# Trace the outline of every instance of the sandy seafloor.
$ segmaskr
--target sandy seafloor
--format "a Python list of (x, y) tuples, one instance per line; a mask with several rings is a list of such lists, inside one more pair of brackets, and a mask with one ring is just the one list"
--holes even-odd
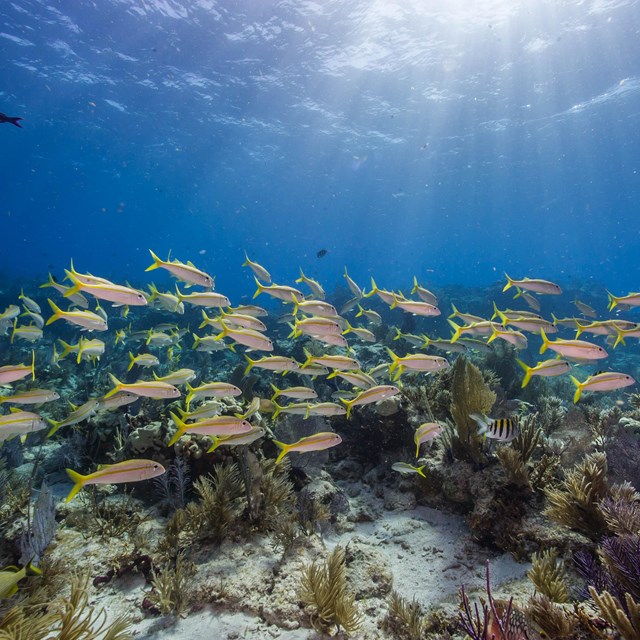
[[(336, 545), (355, 547), (367, 557), (365, 563), (354, 562), (347, 573), (348, 585), (367, 597), (356, 600), (364, 619), (359, 629), (347, 637), (367, 639), (393, 638), (382, 626), (388, 607), (388, 583), (405, 598), (418, 600), (425, 613), (439, 608), (452, 617), (459, 607), (459, 588), (463, 583), (473, 602), (485, 594), (485, 563), (489, 558), (494, 596), (526, 601), (534, 587), (526, 577), (530, 564), (516, 562), (510, 554), (496, 554), (475, 543), (463, 517), (426, 507), (412, 507), (410, 499), (403, 504), (403, 493), (368, 485), (363, 482), (336, 482), (350, 494), (350, 511), (339, 527), (342, 531), (331, 530), (304, 538), (283, 557), (281, 550), (274, 550), (270, 537), (257, 535), (250, 540), (227, 540), (219, 546), (205, 546), (190, 554), (198, 569), (191, 582), (200, 595), (185, 617), (150, 615), (142, 611), (141, 604), (150, 588), (141, 574), (129, 574), (98, 587), (91, 587), (91, 605), (105, 608), (110, 619), (125, 613), (133, 619), (136, 637), (151, 640), (194, 640), (200, 638), (225, 640), (283, 638), (294, 640), (310, 640), (328, 637), (312, 629), (297, 596), (301, 566), (325, 555)], [(102, 541), (84, 538), (75, 528), (58, 529), (54, 554), (95, 576), (105, 574), (109, 559), (126, 549), (122, 540)], [(152, 546), (161, 533), (164, 522), (152, 519), (143, 525)], [(70, 486), (62, 481), (53, 486), (57, 498), (63, 499)], [(81, 508), (75, 501), (68, 508)]]

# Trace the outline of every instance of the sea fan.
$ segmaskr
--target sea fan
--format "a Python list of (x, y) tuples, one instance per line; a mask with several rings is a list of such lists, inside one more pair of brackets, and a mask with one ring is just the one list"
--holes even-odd
[(627, 592), (636, 601), (640, 601), (640, 536), (634, 534), (633, 536), (611, 537), (606, 538), (601, 542), (600, 554), (604, 564), (613, 581), (619, 584), (622, 592)]
[(52, 491), (43, 481), (40, 492), (33, 508), (33, 512), (29, 509), (27, 520), (27, 527), (23, 528), (20, 538), (20, 545), (21, 553), (20, 564), (24, 565), (30, 562), (37, 564), (55, 535), (57, 525), (55, 517), (55, 503)]

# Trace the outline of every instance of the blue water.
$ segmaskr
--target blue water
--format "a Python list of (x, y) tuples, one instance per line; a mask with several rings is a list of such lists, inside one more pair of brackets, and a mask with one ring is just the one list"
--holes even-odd
[(123, 281), (144, 282), (149, 249), (195, 264), (217, 276), (217, 289), (236, 297), (253, 292), (252, 280), (241, 266), (245, 251), (270, 269), (276, 282), (291, 283), (301, 266), (330, 290), (340, 282), (344, 266), (363, 285), (372, 273), (384, 288), (407, 286), (415, 273), (426, 286), (491, 284), (503, 273), (608, 287), (620, 295), (639, 288), (637, 255), (640, 250), (640, 4), (634, 0), (510, 1), (353, 0), (215, 1), (138, 0), (62, 1), (16, 0), (0, 3), (0, 112), (23, 117), (23, 130), (0, 124), (0, 212), (3, 234), (0, 268), (4, 280), (44, 278), (49, 270), (59, 278), (72, 257), (78, 269)]

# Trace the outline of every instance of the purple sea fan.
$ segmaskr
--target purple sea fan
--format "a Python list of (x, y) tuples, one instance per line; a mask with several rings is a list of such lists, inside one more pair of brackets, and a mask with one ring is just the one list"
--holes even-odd
[(636, 535), (627, 535), (629, 536), (611, 537), (605, 538), (602, 542), (600, 551), (603, 562), (614, 582), (619, 583), (621, 592), (628, 592), (636, 602), (640, 601), (640, 536)]
[(586, 549), (581, 549), (574, 554), (573, 559), (577, 572), (585, 579), (586, 583), (585, 585), (576, 590), (575, 597), (580, 600), (585, 600), (591, 598), (587, 587), (592, 586), (600, 593), (606, 590), (614, 594), (618, 593), (617, 585), (613, 583), (611, 577), (599, 562), (596, 554)]

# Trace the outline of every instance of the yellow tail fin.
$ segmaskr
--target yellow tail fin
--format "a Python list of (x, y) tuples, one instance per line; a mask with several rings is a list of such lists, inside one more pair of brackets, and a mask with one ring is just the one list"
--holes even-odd
[(504, 292), (508, 290), (514, 284), (512, 279), (511, 279), (505, 271), (505, 276), (507, 279), (507, 284), (504, 286), (503, 291)]
[(50, 299), (47, 300), (54, 313), (55, 314), (46, 321), (45, 326), (49, 325), (62, 317), (63, 311)]
[(152, 250), (149, 250), (153, 260), (154, 261), (152, 265), (145, 269), (145, 271), (150, 271), (161, 267), (163, 263), (163, 261), (159, 258), (156, 255)]
[(276, 459), (276, 464), (279, 464), (282, 460), (288, 453), (290, 448), (290, 445), (288, 445), (279, 441), (273, 439), (273, 443), (281, 449), (281, 451)]
[(573, 402), (576, 403), (578, 402), (581, 396), (583, 385), (584, 387), (583, 383), (582, 383), (573, 376), (569, 376), (572, 381), (576, 386), (576, 391), (574, 395)]
[(345, 404), (347, 408), (346, 413), (346, 418), (349, 419), (354, 400), (347, 400), (343, 398), (340, 398), (341, 402)]
[(541, 347), (540, 348), (539, 353), (542, 354), (546, 351), (550, 344), (550, 343), (544, 331), (541, 327), (540, 331), (540, 335), (542, 339), (543, 343)]
[(448, 319), (448, 321), (451, 326), (454, 330), (454, 332), (452, 336), (450, 341), (453, 343), (457, 341), (460, 337), (462, 332), (462, 327), (453, 322), (452, 320)]
[(87, 480), (88, 476), (84, 476), (76, 471), (67, 468), (66, 471), (74, 485), (72, 489), (68, 495), (65, 500), (66, 503), (70, 502), (73, 498), (83, 487)]
[(248, 364), (244, 371), (244, 376), (248, 375), (248, 374), (253, 367), (256, 363), (257, 362), (252, 360), (245, 354), (244, 356)]
[(259, 282), (257, 278), (254, 275), (254, 279), (256, 283), (257, 287), (257, 289), (253, 296), (253, 300), (254, 299), (260, 295), (264, 290), (264, 289), (263, 285)]
[(527, 364), (517, 358), (516, 361), (521, 367), (525, 371), (525, 375), (521, 387), (522, 388), (526, 387), (530, 380), (532, 376), (532, 372), (533, 368), (528, 366)]
[(104, 395), (103, 399), (106, 399), (114, 395), (120, 391), (123, 385), (113, 374), (109, 373), (109, 377), (114, 385), (114, 388)]
[(82, 284), (80, 280), (76, 277), (75, 272), (71, 272), (65, 269), (65, 273), (68, 279), (72, 282), (72, 286), (67, 289), (63, 295), (66, 298), (81, 292)]
[(398, 356), (388, 347), (387, 346), (387, 351), (392, 360), (392, 363), (389, 368), (389, 374), (393, 373), (400, 363), (400, 360)]
[(182, 436), (186, 432), (187, 424), (182, 420), (174, 413), (170, 411), (170, 415), (174, 422), (177, 428), (177, 430), (168, 443), (167, 446), (171, 446), (177, 442)]

